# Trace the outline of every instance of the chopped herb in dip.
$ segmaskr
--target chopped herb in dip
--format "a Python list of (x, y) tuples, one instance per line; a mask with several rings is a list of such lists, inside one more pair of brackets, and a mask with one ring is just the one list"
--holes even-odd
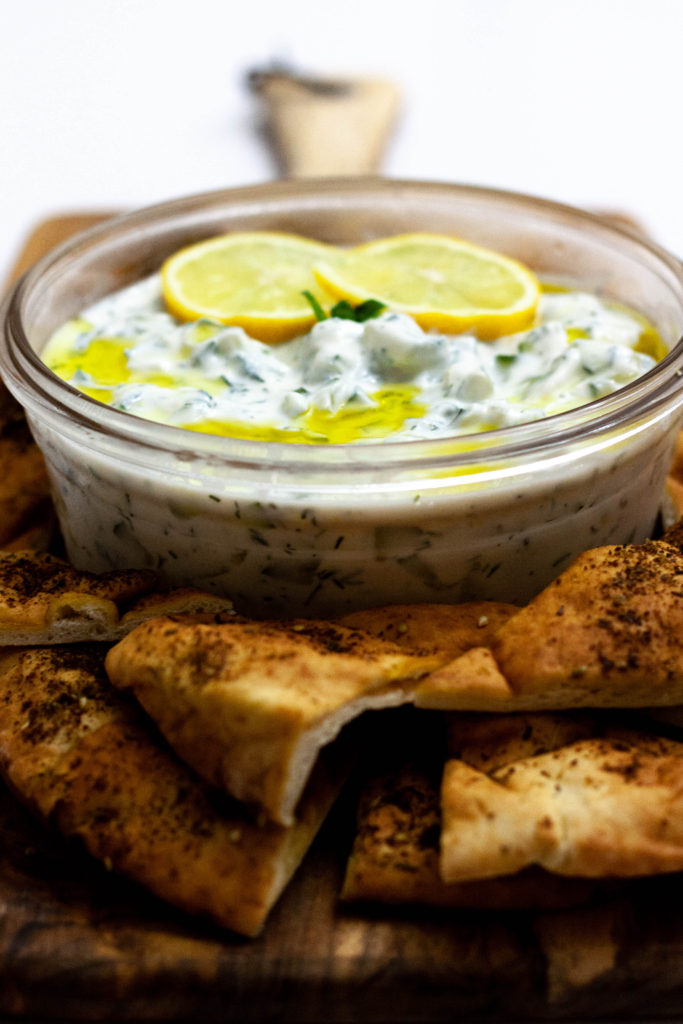
[(356, 307), (341, 301), (328, 314), (315, 302), (317, 322), (307, 334), (277, 345), (263, 344), (239, 328), (205, 320), (182, 324), (164, 309), (158, 277), (153, 277), (105, 299), (56, 331), (42, 356), (52, 371), (86, 394), (136, 416), (196, 431), (240, 438), (322, 444), (448, 437), (500, 428), (547, 417), (610, 394), (650, 370), (664, 350), (654, 331), (637, 315), (581, 291), (547, 291), (542, 295), (536, 324), (530, 330), (484, 342), (471, 333), (449, 335), (421, 329), (408, 315), (396, 313), (371, 300)]

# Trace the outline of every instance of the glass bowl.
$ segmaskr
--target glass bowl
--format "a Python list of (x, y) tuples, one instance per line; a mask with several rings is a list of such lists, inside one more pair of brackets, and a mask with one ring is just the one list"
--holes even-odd
[[(68, 556), (76, 567), (96, 571), (128, 567), (153, 567), (169, 585), (194, 584), (232, 597), (238, 609), (250, 614), (326, 616), (377, 604), (492, 599), (523, 603), (542, 588), (585, 548), (611, 543), (639, 542), (652, 535), (682, 414), (683, 273), (681, 263), (654, 244), (581, 211), (527, 196), (452, 184), (350, 179), (278, 183), (192, 196), (113, 219), (63, 244), (30, 269), (5, 302), (0, 373), (22, 406), (46, 461)], [(458, 235), (518, 258), (545, 279), (589, 290), (638, 310), (657, 326), (670, 352), (651, 372), (612, 395), (544, 420), (458, 439), (321, 446), (234, 440), (151, 423), (98, 403), (57, 378), (41, 363), (40, 352), (56, 327), (102, 296), (156, 271), (167, 255), (194, 241), (228, 231), (263, 228), (293, 232), (337, 244), (352, 244), (406, 231), (425, 230)]]

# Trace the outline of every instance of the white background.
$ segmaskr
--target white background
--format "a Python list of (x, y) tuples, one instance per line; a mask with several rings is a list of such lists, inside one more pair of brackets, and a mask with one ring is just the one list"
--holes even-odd
[(620, 208), (638, 217), (663, 245), (683, 257), (683, 1), (669, 0), (339, 0), (0, 0), (0, 280), (38, 218), (62, 212), (131, 208), (186, 193), (269, 180), (279, 171), (258, 130), (258, 104), (243, 82), (248, 69), (284, 59), (305, 72), (389, 76), (403, 92), (403, 112), (383, 161), (383, 172), (394, 177), (440, 179), (509, 188), (583, 206)]

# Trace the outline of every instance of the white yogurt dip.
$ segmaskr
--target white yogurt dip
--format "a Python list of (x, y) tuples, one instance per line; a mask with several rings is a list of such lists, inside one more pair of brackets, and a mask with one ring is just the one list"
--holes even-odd
[[(63, 416), (56, 425), (32, 419), (33, 430), (46, 456), (69, 557), (77, 566), (97, 571), (123, 566), (153, 566), (171, 584), (191, 583), (229, 595), (247, 613), (328, 615), (381, 603), (485, 599), (525, 602), (586, 548), (607, 543), (645, 540), (655, 523), (676, 429), (667, 410), (590, 430), (598, 414), (590, 399), (612, 393), (653, 366), (656, 335), (637, 318), (584, 293), (548, 293), (543, 297), (540, 323), (530, 331), (491, 343), (422, 332), (412, 321), (389, 314), (363, 324), (326, 320), (289, 346), (264, 346), (233, 328), (176, 324), (158, 306), (158, 284), (148, 280), (87, 310), (88, 324), (57, 333), (45, 356), (62, 373), (72, 346), (86, 354), (78, 386), (127, 411), (202, 431), (202, 436), (126, 415), (105, 427), (110, 410), (89, 403), (90, 426)], [(343, 417), (350, 404), (367, 428), (366, 409), (379, 421), (379, 436), (360, 432), (354, 445), (328, 443), (349, 428)], [(578, 406), (571, 415), (586, 428), (554, 445), (546, 443), (559, 421), (551, 413)], [(130, 368), (125, 384), (100, 379), (112, 351), (116, 367)], [(385, 429), (395, 409), (384, 395), (394, 389), (403, 403), (394, 434)], [(318, 444), (262, 444), (271, 438), (322, 441)], [(222, 424), (229, 434), (241, 422), (241, 437), (211, 436)], [(88, 363), (88, 346), (103, 340), (106, 347)], [(490, 430), (524, 420), (534, 421), (512, 431)]]
[[(59, 434), (34, 421), (33, 428), (47, 460), (69, 557), (77, 567), (98, 571), (124, 566), (152, 566), (171, 584), (194, 584), (231, 596), (240, 610), (256, 614), (326, 615), (383, 603), (488, 599), (524, 602), (549, 582), (584, 549), (608, 543), (639, 542), (650, 536), (661, 502), (661, 483), (671, 462), (675, 428), (668, 416), (626, 430), (608, 432), (537, 458), (499, 459), (487, 468), (448, 472), (449, 442), (444, 443), (442, 469), (437, 458), (430, 470), (347, 459), (318, 465), (283, 463), (276, 451), (268, 462), (250, 462), (229, 446), (223, 455), (213, 443), (200, 454), (179, 445), (167, 451), (158, 435), (150, 439), (156, 446), (121, 462), (119, 448), (74, 422)], [(345, 447), (307, 449), (314, 455), (349, 452)]]
[(237, 328), (206, 321), (180, 323), (164, 310), (158, 276), (102, 300), (55, 334), (42, 355), (47, 365), (76, 388), (123, 411), (158, 422), (224, 436), (312, 443), (360, 443), (385, 438), (404, 441), (459, 436), (544, 418), (612, 393), (655, 366), (657, 335), (641, 318), (582, 292), (548, 292), (541, 297), (537, 323), (531, 330), (484, 342), (471, 333), (452, 335), (424, 331), (408, 316), (387, 311), (362, 323), (334, 317), (320, 321), (306, 335), (275, 346), (261, 343)]

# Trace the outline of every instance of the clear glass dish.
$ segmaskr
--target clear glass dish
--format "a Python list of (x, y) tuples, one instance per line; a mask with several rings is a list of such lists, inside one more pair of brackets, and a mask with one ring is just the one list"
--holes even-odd
[[(530, 197), (466, 186), (373, 179), (324, 180), (273, 184), (187, 197), (112, 220), (65, 243), (33, 267), (4, 302), (0, 373), (23, 407), (48, 465), (55, 503), (70, 560), (88, 570), (152, 566), (171, 584), (191, 583), (227, 594), (247, 613), (325, 615), (382, 603), (492, 599), (523, 603), (555, 577), (580, 551), (592, 546), (645, 540), (654, 528), (683, 411), (680, 378), (683, 367), (683, 268), (675, 258), (653, 244), (583, 212)], [(545, 279), (587, 289), (638, 310), (658, 327), (670, 354), (648, 374), (614, 394), (578, 409), (536, 422), (459, 439), (320, 447), (227, 439), (154, 424), (95, 402), (52, 375), (39, 356), (53, 329), (100, 297), (156, 271), (165, 257), (183, 245), (226, 231), (263, 228), (290, 231), (342, 245), (407, 231), (432, 230), (464, 237), (520, 259)]]

